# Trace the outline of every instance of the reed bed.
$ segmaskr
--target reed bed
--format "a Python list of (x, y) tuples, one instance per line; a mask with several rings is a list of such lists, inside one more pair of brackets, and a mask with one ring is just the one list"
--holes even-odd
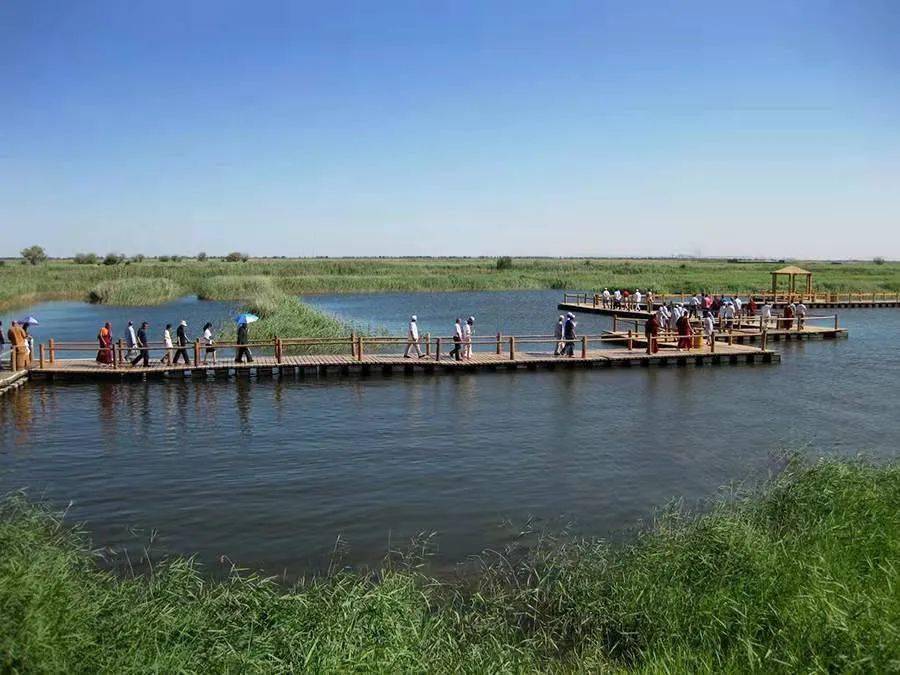
[(129, 306), (141, 306), (161, 304), (179, 297), (185, 293), (179, 285), (168, 279), (162, 278), (125, 278), (103, 281), (94, 286), (88, 293), (89, 302), (114, 305)]
[(366, 574), (343, 571), (301, 581), (292, 587), (237, 569), (224, 581), (210, 581), (191, 559), (175, 558), (149, 565), (147, 574), (118, 577), (98, 567), (88, 539), (46, 510), (14, 497), (0, 506), (0, 670), (15, 672), (277, 671), (478, 672), (896, 672), (900, 663), (900, 595), (897, 590), (900, 555), (900, 467), (833, 460), (806, 466), (794, 465), (757, 492), (730, 492), (700, 516), (672, 507), (628, 545), (548, 539), (526, 555), (486, 553), (475, 575), (458, 583), (428, 578), (414, 558), (388, 558), (380, 570)]

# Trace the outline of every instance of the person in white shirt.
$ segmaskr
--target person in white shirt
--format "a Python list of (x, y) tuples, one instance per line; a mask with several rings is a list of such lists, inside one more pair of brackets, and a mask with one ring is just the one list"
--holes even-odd
[(159, 362), (167, 365), (171, 363), (173, 344), (171, 334), (171, 324), (166, 324), (163, 336), (163, 340), (165, 348), (163, 356)]
[(715, 336), (715, 324), (711, 312), (707, 311), (704, 314), (703, 323), (704, 333), (707, 339), (708, 346), (712, 346)]
[(132, 320), (128, 322), (125, 335), (126, 344), (128, 348), (125, 357), (126, 360), (130, 360), (137, 344), (137, 339)]
[(461, 361), (461, 352), (463, 341), (463, 331), (461, 318), (457, 317), (455, 321), (454, 328), (453, 342), (454, 344), (453, 348), (450, 352), (449, 355), (457, 361)]
[(206, 365), (211, 355), (212, 365), (216, 365), (217, 361), (216, 350), (212, 330), (212, 323), (207, 322), (204, 327), (202, 337), (205, 347), (205, 355), (203, 363)]
[(607, 308), (610, 306), (610, 300), (611, 296), (608, 288), (604, 288), (602, 295), (603, 301), (603, 306)]
[(639, 289), (636, 289), (634, 296), (634, 305), (636, 310), (640, 310), (640, 305), (642, 301), (642, 295)]
[(422, 358), (424, 355), (421, 351), (419, 345), (419, 334), (417, 324), (417, 316), (413, 314), (410, 318), (408, 330), (408, 336), (406, 349), (404, 354), (404, 358), (411, 358), (410, 351), (414, 348), (418, 358)]
[(733, 327), (735, 313), (735, 308), (733, 303), (729, 301), (725, 304), (722, 312), (725, 323), (725, 328), (730, 331)]
[(760, 319), (760, 325), (761, 329), (769, 327), (769, 320), (771, 319), (772, 311), (772, 307), (771, 303), (767, 302), (763, 306), (761, 310)]
[(620, 290), (616, 289), (613, 295), (614, 301), (614, 308), (620, 308), (621, 306), (622, 295)]
[(463, 327), (463, 340), (464, 344), (463, 355), (463, 359), (470, 360), (472, 357), (472, 339), (474, 327), (474, 317), (470, 316)]
[(802, 301), (796, 305), (796, 313), (798, 325), (798, 330), (802, 330), (805, 325), (805, 319), (807, 315), (807, 308), (805, 304)]
[(742, 317), (742, 309), (743, 305), (741, 300), (739, 297), (735, 296), (733, 301), (734, 305), (734, 311), (736, 317)]
[(700, 299), (696, 294), (691, 297), (689, 305), (690, 309), (690, 316), (693, 318), (699, 318), (698, 309), (700, 305)]

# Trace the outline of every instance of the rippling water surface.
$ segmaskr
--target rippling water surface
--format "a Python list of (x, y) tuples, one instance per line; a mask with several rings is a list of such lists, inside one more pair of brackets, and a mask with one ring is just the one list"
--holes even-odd
[[(674, 369), (492, 373), (314, 381), (292, 378), (224, 381), (64, 384), (35, 383), (0, 401), (0, 491), (22, 488), (61, 507), (72, 501), (69, 517), (87, 521), (97, 544), (131, 545), (158, 529), (157, 550), (193, 554), (213, 565), (222, 557), (274, 573), (297, 573), (322, 566), (339, 540), (346, 562), (369, 565), (419, 532), (436, 532), (438, 568), (511, 541), (516, 526), (531, 518), (554, 529), (571, 522), (576, 533), (602, 536), (635, 524), (672, 498), (703, 499), (731, 480), (764, 477), (780, 448), (896, 458), (900, 428), (900, 348), (895, 338), (900, 328), (900, 310), (846, 310), (840, 319), (852, 332), (849, 340), (775, 344), (784, 353), (781, 365)], [(481, 332), (547, 332), (555, 321), (558, 292), (316, 296), (309, 300), (329, 312), (374, 328), (403, 329), (408, 313), (417, 312), (424, 330), (447, 333), (456, 314), (474, 314)], [(47, 335), (73, 334), (96, 323), (69, 307), (44, 326)], [(197, 320), (216, 312), (227, 316), (228, 308), (196, 303)], [(605, 319), (582, 317), (585, 331), (604, 326)]]

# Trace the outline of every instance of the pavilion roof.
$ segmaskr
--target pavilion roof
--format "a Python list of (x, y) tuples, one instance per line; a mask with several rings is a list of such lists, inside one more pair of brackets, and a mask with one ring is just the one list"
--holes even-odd
[(796, 275), (811, 275), (812, 273), (808, 271), (793, 265), (790, 265), (774, 271), (773, 270), (772, 274)]

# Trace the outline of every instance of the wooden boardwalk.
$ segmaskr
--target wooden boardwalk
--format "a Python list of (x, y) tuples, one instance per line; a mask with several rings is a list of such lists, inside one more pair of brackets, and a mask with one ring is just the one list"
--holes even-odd
[(145, 379), (149, 378), (260, 375), (293, 375), (318, 377), (354, 375), (379, 375), (427, 373), (468, 373), (484, 371), (504, 371), (550, 369), (674, 366), (695, 366), (768, 364), (780, 362), (780, 354), (746, 345), (725, 345), (717, 345), (713, 353), (707, 348), (681, 352), (665, 348), (652, 355), (638, 349), (616, 348), (588, 349), (583, 354), (577, 349), (575, 357), (559, 357), (548, 351), (519, 350), (514, 356), (485, 351), (474, 351), (471, 360), (455, 361), (445, 355), (438, 361), (433, 355), (421, 358), (405, 358), (400, 354), (373, 354), (360, 357), (351, 354), (259, 356), (251, 363), (238, 364), (221, 358), (217, 365), (170, 365), (154, 364), (147, 368), (124, 365), (115, 368), (97, 363), (92, 359), (57, 359), (52, 363), (36, 364), (29, 372), (31, 378), (58, 380)]

